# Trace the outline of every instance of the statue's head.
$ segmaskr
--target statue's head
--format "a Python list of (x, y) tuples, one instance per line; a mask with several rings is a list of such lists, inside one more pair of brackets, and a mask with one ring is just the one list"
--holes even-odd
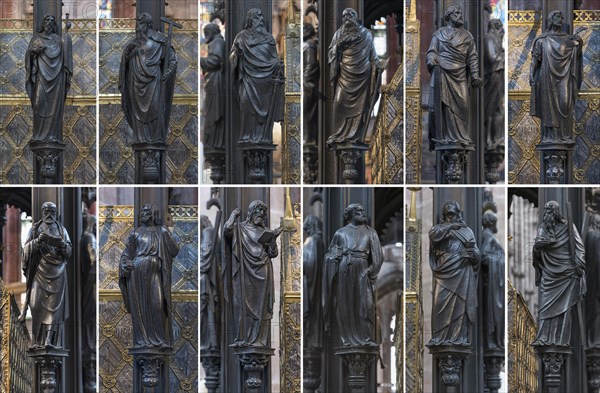
[(554, 201), (549, 201), (544, 205), (543, 220), (544, 224), (549, 225), (554, 225), (563, 220), (563, 218), (560, 212), (560, 206), (558, 202)]
[(487, 210), (483, 215), (482, 220), (482, 224), (483, 228), (487, 228), (491, 229), (493, 233), (497, 233), (497, 216), (493, 211), (489, 210)]
[(152, 29), (153, 25), (153, 20), (152, 16), (148, 13), (142, 13), (137, 16), (136, 31), (137, 32), (146, 34), (149, 29)]
[(251, 29), (256, 30), (260, 28), (265, 28), (264, 18), (261, 10), (257, 8), (254, 8), (247, 11), (246, 22), (243, 29)]
[(140, 222), (142, 226), (158, 226), (162, 225), (161, 217), (160, 216), (160, 212), (157, 206), (153, 204), (146, 204), (142, 206), (140, 214)]
[(562, 28), (564, 21), (564, 15), (562, 11), (558, 10), (554, 10), (549, 13), (547, 19), (547, 29), (545, 30), (551, 30), (549, 31), (556, 30), (562, 30)]
[(344, 25), (349, 26), (357, 26), (359, 22), (358, 21), (358, 16), (357, 11), (351, 8), (345, 8), (342, 14), (342, 20)]
[(313, 215), (308, 215), (304, 220), (303, 230), (308, 236), (317, 235), (321, 235), (322, 233), (322, 222), (318, 217)]
[(56, 35), (57, 31), (57, 25), (55, 16), (49, 14), (44, 16), (42, 23), (39, 29), (39, 33), (44, 33), (47, 35), (55, 33)]
[(201, 227), (201, 232), (205, 230), (206, 229), (212, 228), (212, 224), (209, 219), (206, 215), (201, 215), (200, 219)]
[(499, 36), (502, 37), (504, 36), (504, 30), (502, 22), (500, 19), (490, 19), (488, 23), (488, 33), (491, 33)]
[(449, 200), (444, 203), (442, 207), (442, 222), (449, 223), (464, 223), (460, 206), (456, 201)]
[(464, 21), (461, 6), (454, 4), (449, 6), (448, 6), (444, 14), (444, 18), (446, 22), (448, 22), (451, 26), (456, 27), (461, 27), (464, 25)]
[(315, 29), (313, 25), (309, 23), (304, 23), (303, 26), (303, 38), (305, 41), (310, 39), (316, 35), (316, 33)]
[(351, 223), (355, 225), (366, 225), (368, 222), (368, 220), (363, 206), (357, 203), (352, 204), (348, 205), (344, 212), (344, 221), (346, 224)]
[(214, 23), (209, 23), (204, 26), (203, 31), (206, 38), (206, 42), (210, 42), (217, 36), (221, 33), (221, 31), (218, 25)]
[(57, 221), (57, 207), (55, 203), (51, 202), (46, 202), (42, 204), (41, 210), (42, 220), (45, 222), (51, 223)]
[(268, 213), (268, 209), (267, 205), (263, 202), (258, 200), (255, 200), (249, 204), (247, 222), (259, 226), (266, 227), (267, 225)]

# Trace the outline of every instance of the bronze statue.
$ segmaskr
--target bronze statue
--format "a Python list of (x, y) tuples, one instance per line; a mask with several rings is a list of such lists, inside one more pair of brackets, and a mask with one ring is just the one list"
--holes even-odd
[(229, 60), (231, 65), (234, 88), (239, 99), (240, 121), (240, 138), (239, 142), (271, 144), (273, 140), (273, 123), (283, 121), (284, 101), (284, 67), (278, 56), (275, 40), (271, 34), (266, 29), (262, 13), (259, 9), (249, 9), (244, 29), (235, 37)]
[(225, 142), (224, 117), (225, 115), (225, 91), (224, 86), (225, 80), (224, 75), (226, 56), (226, 51), (225, 42), (220, 30), (219, 26), (213, 23), (207, 23), (203, 29), (208, 47), (208, 56), (200, 58), (202, 71), (205, 79), (204, 96), (204, 102), (202, 113), (204, 117), (203, 140), (205, 147), (218, 148), (225, 148)]
[(172, 347), (171, 282), (172, 263), (178, 253), (179, 249), (168, 228), (162, 224), (159, 209), (153, 205), (147, 204), (141, 207), (140, 218), (140, 226), (132, 231), (129, 236), (120, 259), (119, 285), (123, 298), (125, 308), (131, 315), (133, 331), (133, 349), (153, 348), (166, 350)]
[(595, 188), (592, 193), (592, 202), (588, 208), (588, 223), (585, 237), (586, 277), (589, 283), (597, 283), (588, 286), (585, 300), (586, 304), (585, 309), (587, 333), (587, 348), (591, 348), (600, 349), (600, 286), (597, 284), (600, 283), (600, 188)]
[(96, 307), (97, 303), (96, 288), (96, 269), (97, 253), (96, 230), (96, 216), (83, 212), (83, 220), (84, 232), (82, 236), (80, 245), (82, 286), (82, 316), (83, 322), (82, 335), (82, 339), (84, 370), (83, 382), (84, 392), (91, 393), (97, 391), (96, 380), (96, 354), (97, 350), (96, 343), (97, 334), (96, 325)]
[(582, 81), (582, 72), (583, 66), (582, 55), (583, 39), (577, 34), (587, 28), (582, 26), (572, 35), (562, 31), (564, 16), (562, 12), (555, 10), (548, 15), (546, 32), (536, 38), (533, 44), (530, 74), (531, 95), (530, 114), (541, 119), (541, 144), (563, 144), (571, 145), (575, 143), (572, 135), (573, 125), (573, 115), (578, 94)]
[(254, 201), (249, 204), (247, 218), (244, 222), (239, 219), (241, 212), (237, 207), (224, 225), (224, 235), (227, 242), (227, 250), (230, 254), (226, 263), (226, 269), (230, 269), (232, 282), (234, 318), (237, 322), (237, 335), (231, 347), (269, 347), (269, 340), (270, 323), (273, 316), (273, 307), (275, 299), (273, 269), (271, 258), (275, 258), (278, 254), (278, 250), (276, 240), (283, 230), (282, 226), (272, 232), (268, 227), (268, 207), (263, 201)]
[(505, 52), (502, 45), (504, 34), (504, 30), (501, 20), (497, 19), (491, 19), (488, 24), (488, 33), (484, 39), (484, 66), (485, 120), (486, 150), (493, 150), (500, 146), (504, 146), (504, 102), (505, 80), (504, 76), (505, 60)]
[(220, 331), (220, 286), (221, 281), (220, 264), (221, 260), (220, 253), (220, 243), (218, 235), (218, 228), (214, 228), (207, 216), (201, 215), (201, 240), (200, 267), (200, 316), (201, 320), (200, 329), (200, 347), (201, 351), (207, 350), (220, 351), (219, 341)]
[(32, 141), (39, 142), (60, 142), (62, 138), (64, 105), (70, 86), (73, 72), (71, 47), (65, 44), (62, 37), (57, 34), (56, 18), (51, 15), (46, 15), (39, 30), (30, 41), (25, 58), (26, 84), (26, 90), (31, 102), (33, 113), (33, 132)]
[(378, 347), (376, 332), (376, 305), (374, 287), (375, 282), (383, 261), (383, 254), (377, 232), (372, 228), (366, 225), (368, 221), (363, 207), (357, 203), (348, 205), (344, 212), (344, 219), (346, 226), (336, 231), (330, 244), (324, 260), (323, 299), (323, 307), (325, 331), (330, 332), (334, 317), (343, 347)]
[(316, 33), (313, 25), (304, 22), (303, 33), (303, 106), (303, 118), (304, 144), (316, 144), (318, 137), (318, 103), (319, 91), (320, 69), (318, 58), (318, 49)]
[(471, 325), (477, 321), (476, 312), (478, 306), (477, 295), (477, 282), (475, 272), (479, 268), (480, 254), (473, 231), (464, 222), (459, 204), (455, 201), (448, 201), (443, 204), (441, 222), (433, 226), (429, 232), (430, 246), (430, 255), (429, 260), (433, 276), (432, 336), (427, 346), (432, 347), (446, 345), (462, 346), (467, 347), (471, 345)]
[(35, 223), (30, 230), (25, 243), (22, 256), (23, 270), (26, 280), (26, 299), (20, 319), (24, 323), (28, 307), (31, 307), (32, 325), (32, 348), (63, 348), (62, 338), (64, 322), (69, 317), (68, 302), (67, 264), (72, 252), (72, 246), (69, 235), (63, 225), (57, 221), (57, 206), (51, 202), (45, 202), (41, 208), (42, 219)]
[(147, 13), (142, 13), (137, 16), (136, 36), (126, 44), (121, 60), (119, 76), (119, 90), (121, 94), (121, 105), (128, 123), (133, 131), (133, 144), (166, 144), (177, 69), (177, 60), (175, 52), (171, 45), (171, 33), (167, 36), (153, 29), (153, 17)]
[(483, 311), (484, 323), (483, 328), (485, 337), (484, 342), (484, 348), (487, 350), (503, 350), (505, 347), (504, 337), (505, 333), (505, 307), (504, 303), (505, 279), (505, 252), (500, 242), (496, 239), (495, 235), (497, 232), (497, 217), (495, 213), (491, 211), (486, 211), (483, 215), (482, 223), (483, 227), (481, 248), (480, 246), (482, 276), (483, 284)]
[(310, 215), (305, 218), (303, 227), (305, 234), (303, 249), (303, 333), (304, 340), (303, 343), (304, 348), (315, 350), (323, 347), (322, 335), (323, 325), (322, 296), (323, 259), (324, 253), (324, 245), (322, 237), (322, 222), (317, 216)]
[(536, 284), (539, 288), (538, 334), (532, 345), (537, 347), (552, 346), (570, 347), (572, 317), (571, 308), (581, 302), (586, 292), (584, 246), (576, 227), (563, 218), (560, 212), (559, 204), (555, 201), (550, 201), (545, 204), (543, 214), (543, 221), (538, 230), (533, 249), (533, 263), (536, 273)]
[(430, 149), (433, 150), (437, 144), (467, 147), (474, 144), (469, 136), (469, 119), (470, 106), (469, 75), (471, 80), (470, 85), (475, 88), (479, 87), (482, 82), (479, 76), (478, 56), (473, 36), (463, 28), (464, 22), (462, 15), (462, 9), (456, 5), (450, 5), (443, 16), (449, 25), (438, 29), (433, 35), (427, 54), (427, 68), (432, 75), (431, 84), (433, 90), (430, 114)]
[(339, 144), (364, 143), (371, 113), (378, 98), (381, 84), (381, 74), (388, 64), (380, 61), (376, 53), (371, 32), (359, 23), (357, 12), (353, 9), (347, 7), (342, 14), (343, 24), (335, 33), (329, 46), (328, 63), (331, 70), (331, 81), (334, 87), (333, 110), (333, 132), (326, 142), (329, 147), (334, 148)]

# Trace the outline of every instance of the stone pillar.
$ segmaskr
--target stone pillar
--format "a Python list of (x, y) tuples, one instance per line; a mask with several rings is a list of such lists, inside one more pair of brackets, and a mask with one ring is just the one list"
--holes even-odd
[(153, 18), (153, 26), (155, 30), (162, 32), (164, 31), (164, 23), (160, 19), (161, 17), (165, 17), (165, 0), (138, 0), (134, 2), (136, 7), (136, 15), (138, 15), (145, 12), (150, 14)]
[(434, 382), (433, 380), (434, 391), (442, 393), (468, 393), (473, 387), (469, 385), (465, 376), (465, 366), (466, 360), (472, 353), (470, 348), (458, 346), (440, 346), (438, 347), (430, 347), (430, 352), (433, 356), (434, 360)]
[(600, 392), (600, 349), (596, 348), (586, 350), (587, 360), (587, 372), (588, 393), (596, 393)]
[(466, 147), (459, 145), (446, 145), (436, 144), (435, 148), (437, 159), (436, 183), (441, 184), (464, 184), (468, 183), (467, 177), (468, 155), (469, 152), (475, 151), (475, 147), (473, 145)]
[(364, 153), (365, 151), (369, 150), (368, 145), (361, 143), (353, 143), (355, 144), (340, 146), (339, 144), (335, 150), (335, 154), (338, 159), (338, 172), (337, 183), (354, 184), (361, 184), (365, 183), (365, 176)]
[(162, 184), (166, 183), (166, 164), (167, 146), (163, 144), (156, 144), (143, 143), (132, 145), (135, 158), (135, 180), (136, 184)]
[(341, 357), (343, 366), (342, 374), (346, 383), (342, 391), (350, 393), (366, 393), (373, 392), (377, 382), (371, 374), (372, 365), (378, 357), (379, 353), (379, 348), (365, 347), (342, 347), (335, 350), (335, 355)]
[(541, 361), (542, 369), (543, 388), (545, 393), (558, 393), (563, 391), (561, 387), (563, 370), (563, 366), (570, 354), (572, 353), (570, 348), (559, 347), (555, 346), (547, 346), (545, 347), (537, 347), (538, 355)]
[(6, 206), (6, 214), (5, 212), (6, 223), (2, 230), (3, 239), (2, 250), (2, 259), (3, 267), (2, 278), (5, 284), (7, 284), (21, 281), (22, 272), (21, 267), (21, 211), (17, 208)]
[(538, 144), (535, 149), (540, 152), (540, 184), (568, 184), (572, 183), (573, 155), (575, 147), (574, 145), (557, 144)]

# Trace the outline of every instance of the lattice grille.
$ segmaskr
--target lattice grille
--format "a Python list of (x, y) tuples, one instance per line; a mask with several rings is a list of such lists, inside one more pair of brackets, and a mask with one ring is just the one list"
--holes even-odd
[(421, 234), (422, 228), (420, 220), (407, 219), (406, 224), (407, 229), (406, 236), (406, 267), (405, 271), (406, 277), (405, 311), (406, 359), (410, 359), (406, 364), (405, 382), (407, 393), (419, 393), (423, 391), (423, 353), (424, 349), (423, 336), (423, 319), (422, 296), (421, 282), (422, 278), (421, 269)]
[[(530, 92), (529, 73), (531, 61), (531, 49), (535, 38), (541, 34), (541, 13), (532, 11), (509, 11), (509, 38), (509, 104), (508, 108), (509, 124), (509, 183), (532, 184), (539, 183), (540, 161), (534, 147), (540, 142), (539, 120), (529, 116), (529, 99)], [(576, 145), (573, 161), (573, 183), (587, 184), (600, 182), (600, 136), (600, 111), (600, 11), (575, 11), (574, 30), (583, 25), (590, 28), (581, 34), (584, 41), (583, 53), (584, 71), (584, 79), (575, 110), (574, 134)]]
[(535, 338), (537, 331), (537, 326), (527, 307), (523, 299), (513, 286), (509, 282), (508, 299), (508, 308), (509, 320), (508, 333), (509, 339), (508, 376), (509, 391), (517, 393), (526, 393), (538, 391), (538, 382), (537, 378), (538, 370), (538, 361), (534, 350), (531, 344)]
[[(132, 343), (131, 321), (124, 309), (118, 286), (118, 262), (128, 235), (133, 228), (134, 206), (101, 206), (99, 215), (100, 231), (100, 262), (99, 267), (100, 311), (99, 316), (100, 332), (99, 336), (100, 382), (101, 390), (113, 393), (123, 393), (132, 391), (132, 358), (127, 352)], [(170, 206), (169, 210), (174, 222), (172, 233), (181, 250), (173, 263), (173, 278), (172, 282), (174, 355), (170, 359), (170, 391), (191, 392), (198, 391), (198, 344), (197, 339), (198, 317), (198, 294), (197, 289), (198, 275), (198, 234), (197, 230), (198, 210), (197, 206)]]

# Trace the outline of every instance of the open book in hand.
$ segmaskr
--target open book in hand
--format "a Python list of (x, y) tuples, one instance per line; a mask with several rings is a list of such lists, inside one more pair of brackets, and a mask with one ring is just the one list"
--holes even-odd
[(46, 233), (43, 233), (41, 237), (43, 241), (44, 242), (49, 245), (55, 247), (61, 247), (63, 240), (61, 237), (57, 237), (50, 235)]
[(275, 233), (269, 230), (265, 230), (261, 235), (258, 240), (259, 243), (262, 244), (268, 244), (272, 242), (277, 237)]

